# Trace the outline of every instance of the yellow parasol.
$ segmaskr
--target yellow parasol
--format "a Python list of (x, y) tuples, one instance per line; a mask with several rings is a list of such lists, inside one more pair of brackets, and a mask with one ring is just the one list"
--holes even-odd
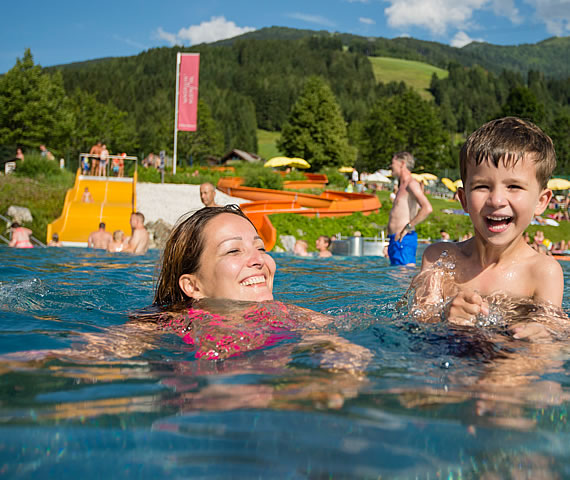
[(450, 179), (445, 177), (441, 179), (441, 181), (447, 188), (453, 192), (456, 192), (457, 188), (457, 187), (453, 181)]
[(279, 157), (273, 157), (264, 164), (264, 167), (284, 167), (284, 166), (300, 168), (310, 168), (310, 164), (305, 160), (301, 158)]
[(419, 182), (421, 182), (425, 184), (427, 184), (427, 179), (424, 178), (421, 174), (413, 173), (412, 172), (412, 177)]
[(347, 166), (343, 166), (338, 169), (338, 172), (343, 173), (353, 173), (351, 172), (355, 169), (353, 167)]
[(546, 187), (552, 190), (561, 190), (570, 189), (570, 181), (567, 180), (562, 178), (553, 178), (549, 180)]
[(425, 179), (429, 181), (437, 181), (438, 179), (439, 178), (435, 175), (431, 173), (429, 173), (425, 172), (427, 173), (422, 173), (421, 176)]
[(290, 158), (291, 162), (288, 166), (299, 168), (310, 168), (311, 166), (307, 161), (301, 158), (296, 157), (292, 157), (294, 158)]

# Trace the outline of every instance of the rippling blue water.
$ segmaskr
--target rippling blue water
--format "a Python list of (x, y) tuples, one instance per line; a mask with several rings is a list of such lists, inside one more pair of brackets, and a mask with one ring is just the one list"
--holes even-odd
[[(100, 359), (42, 355), (41, 350), (67, 351), (84, 347), (87, 339), (120, 338), (133, 311), (151, 303), (158, 253), (137, 257), (69, 248), (16, 250), (0, 247), (0, 473), (5, 478), (273, 478), (478, 478), (490, 471), (506, 479), (519, 472), (570, 479), (569, 368), (567, 349), (561, 348), (528, 373), (523, 386), (482, 388), (477, 381), (501, 364), (501, 348), (482, 337), (468, 337), (439, 325), (417, 325), (398, 314), (396, 307), (416, 270), (390, 267), (383, 258), (298, 258), (276, 253), (278, 268), (275, 287), (276, 299), (333, 315), (336, 320), (330, 331), (370, 350), (374, 356), (361, 377), (319, 367), (318, 352), (296, 347), (294, 338), (278, 345), (219, 362), (195, 360), (189, 347), (176, 337), (165, 335), (148, 348)], [(568, 310), (569, 291), (566, 287), (564, 307)], [(124, 349), (133, 347), (127, 335)], [(286, 352), (287, 364), (278, 362)], [(530, 347), (521, 343), (520, 352)], [(570, 269), (563, 265), (566, 278)]]

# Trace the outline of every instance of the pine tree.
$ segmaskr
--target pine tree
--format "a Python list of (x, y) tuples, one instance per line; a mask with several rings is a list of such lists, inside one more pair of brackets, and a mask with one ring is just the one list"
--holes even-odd
[(201, 98), (198, 103), (198, 123), (196, 132), (178, 132), (178, 154), (180, 159), (192, 157), (193, 161), (198, 162), (202, 162), (209, 156), (221, 156), (224, 152), (224, 142), (222, 133), (217, 124), (212, 117), (209, 107)]
[(307, 80), (306, 84), (296, 102), (292, 108), (287, 121), (283, 128), (281, 137), (278, 143), (278, 148), (288, 156), (303, 158), (309, 162), (313, 170), (318, 170), (325, 166), (353, 165), (355, 158), (355, 150), (348, 144), (347, 128), (339, 106), (328, 84), (320, 77), (312, 77)]

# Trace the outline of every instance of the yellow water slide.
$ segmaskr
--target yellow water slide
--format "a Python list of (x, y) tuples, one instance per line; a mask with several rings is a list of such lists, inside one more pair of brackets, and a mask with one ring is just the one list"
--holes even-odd
[[(100, 177), (84, 175), (78, 170), (73, 188), (67, 191), (61, 216), (47, 226), (47, 242), (56, 232), (65, 246), (86, 246), (89, 234), (98, 229), (99, 222), (105, 222), (106, 230), (111, 233), (116, 230), (122, 230), (127, 236), (131, 234), (130, 219), (131, 212), (136, 211), (136, 171), (133, 178), (111, 177)], [(93, 199), (92, 203), (83, 203), (82, 198), (87, 187)]]

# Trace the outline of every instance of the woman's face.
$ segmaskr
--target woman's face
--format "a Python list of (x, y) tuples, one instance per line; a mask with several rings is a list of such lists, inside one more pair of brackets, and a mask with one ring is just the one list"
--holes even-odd
[(207, 298), (224, 298), (245, 301), (257, 301), (272, 300), (273, 281), (276, 268), (275, 262), (271, 256), (266, 253), (263, 241), (249, 221), (235, 214), (224, 213), (213, 218), (205, 227), (203, 233), (205, 246), (201, 256), (199, 269), (195, 274), (182, 276), (179, 282), (180, 286), (185, 293), (194, 299)]

